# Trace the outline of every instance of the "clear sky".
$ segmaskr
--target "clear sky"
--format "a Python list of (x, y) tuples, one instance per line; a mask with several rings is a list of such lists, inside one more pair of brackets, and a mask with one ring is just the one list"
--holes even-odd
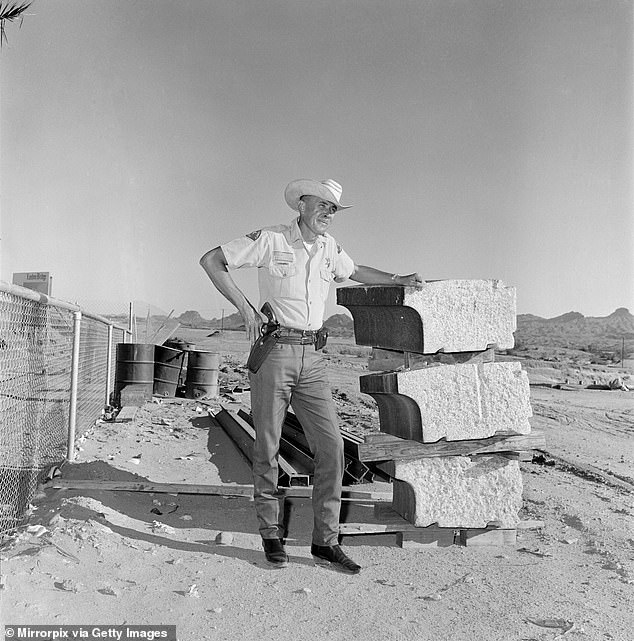
[[(282, 195), (292, 178), (333, 178), (344, 186), (343, 200), (356, 206), (337, 215), (331, 231), (356, 262), (403, 274), (416, 270), (426, 279), (500, 279), (518, 289), (518, 312), (550, 317), (574, 310), (589, 316), (605, 316), (621, 305), (634, 313), (633, 112), (633, 0), (34, 0), (22, 25), (7, 25), (8, 41), (1, 50), (1, 279), (10, 282), (14, 271), (51, 271), (55, 298), (97, 302), (125, 309), (128, 300), (143, 300), (177, 314), (192, 308), (208, 318), (235, 311), (214, 289), (197, 262), (206, 250), (245, 233), (294, 218)], [(236, 280), (254, 297), (256, 273), (247, 269)]]

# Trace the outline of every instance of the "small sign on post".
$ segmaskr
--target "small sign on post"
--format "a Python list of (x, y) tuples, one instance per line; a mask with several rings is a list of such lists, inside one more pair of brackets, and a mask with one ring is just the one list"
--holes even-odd
[(37, 272), (29, 272), (13, 273), (13, 284), (39, 292), (48, 296), (52, 296), (52, 277), (49, 272), (35, 271)]

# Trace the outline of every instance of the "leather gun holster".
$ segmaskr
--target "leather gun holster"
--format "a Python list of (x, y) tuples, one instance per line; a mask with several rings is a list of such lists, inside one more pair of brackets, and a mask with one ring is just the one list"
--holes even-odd
[(260, 335), (251, 348), (247, 362), (247, 367), (250, 372), (256, 373), (270, 352), (276, 344), (280, 334), (279, 329), (279, 324), (276, 319), (273, 310), (267, 301), (263, 306), (261, 310), (267, 317), (268, 321), (263, 324), (260, 331)]

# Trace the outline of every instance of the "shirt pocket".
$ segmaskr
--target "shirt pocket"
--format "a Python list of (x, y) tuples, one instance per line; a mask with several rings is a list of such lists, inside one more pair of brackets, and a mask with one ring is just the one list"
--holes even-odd
[(290, 262), (284, 259), (282, 260), (273, 258), (268, 266), (268, 270), (271, 276), (275, 278), (289, 278), (296, 275), (297, 271), (297, 266), (294, 259)]
[(274, 252), (274, 253), (268, 265), (269, 281), (271, 289), (270, 294), (275, 297), (286, 298), (293, 297), (296, 288), (293, 287), (294, 279), (298, 272), (298, 269), (294, 254), (287, 252)]

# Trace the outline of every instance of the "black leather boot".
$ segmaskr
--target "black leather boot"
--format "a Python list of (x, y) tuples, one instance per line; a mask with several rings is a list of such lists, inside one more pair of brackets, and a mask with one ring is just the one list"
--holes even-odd
[(285, 551), (284, 546), (281, 540), (277, 538), (272, 539), (262, 539), (267, 563), (272, 567), (281, 568), (288, 566), (288, 557)]
[(339, 571), (350, 574), (358, 574), (362, 567), (352, 561), (343, 551), (339, 545), (327, 546), (323, 546), (312, 544), (311, 551), (315, 564), (322, 566), (330, 566)]

